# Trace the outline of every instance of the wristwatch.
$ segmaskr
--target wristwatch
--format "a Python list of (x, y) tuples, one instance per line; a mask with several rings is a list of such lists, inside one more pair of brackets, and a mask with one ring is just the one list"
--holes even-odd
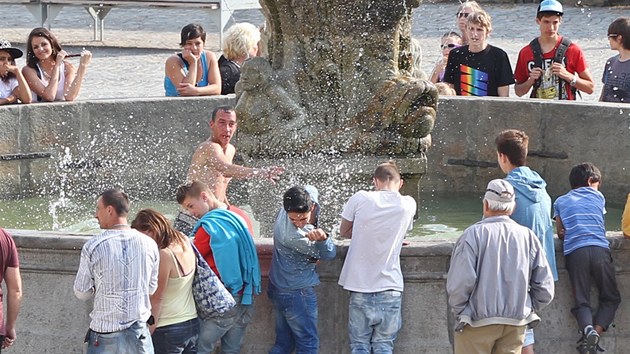
[(577, 73), (574, 73), (574, 75), (571, 81), (570, 82), (570, 86), (575, 87), (576, 84), (579, 76), (578, 75)]

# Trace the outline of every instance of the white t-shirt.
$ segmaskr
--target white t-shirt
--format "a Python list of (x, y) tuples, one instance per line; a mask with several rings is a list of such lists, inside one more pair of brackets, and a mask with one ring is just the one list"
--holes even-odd
[(341, 215), (344, 219), (353, 222), (352, 237), (351, 241), (338, 283), (347, 290), (356, 292), (369, 293), (390, 290), (403, 291), (404, 283), (399, 258), (403, 240), (406, 232), (412, 228), (416, 207), (416, 201), (411, 196), (402, 196), (398, 191), (360, 191), (351, 197), (346, 204)]
[(16, 78), (10, 78), (7, 83), (1, 79), (0, 80), (0, 98), (6, 98), (10, 96), (13, 92), (14, 89), (18, 86), (18, 82)]

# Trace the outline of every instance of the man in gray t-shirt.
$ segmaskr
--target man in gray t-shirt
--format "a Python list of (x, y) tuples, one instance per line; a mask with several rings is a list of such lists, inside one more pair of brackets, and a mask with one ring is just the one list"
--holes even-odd
[(611, 49), (619, 52), (619, 54), (607, 60), (602, 77), (602, 81), (604, 85), (599, 101), (608, 102), (630, 103), (630, 18), (625, 18), (619, 18), (612, 22), (608, 29), (608, 38)]

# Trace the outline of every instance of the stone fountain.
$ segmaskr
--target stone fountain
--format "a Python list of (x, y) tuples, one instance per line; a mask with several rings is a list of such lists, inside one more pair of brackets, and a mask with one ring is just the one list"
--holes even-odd
[[(329, 195), (331, 204), (335, 205), (330, 214), (336, 214), (346, 198), (356, 190), (369, 186), (371, 173), (379, 161), (395, 159), (408, 180), (406, 193), (417, 196), (419, 178), (426, 170), (426, 152), (431, 143), (430, 133), (434, 126), (437, 104), (437, 93), (432, 83), (409, 76), (409, 56), (412, 8), (419, 6), (419, 1), (363, 0), (350, 2), (341, 0), (299, 2), (284, 0), (260, 0), (267, 22), (268, 58), (253, 58), (243, 63), (241, 79), (236, 88), (237, 110), (240, 132), (236, 142), (239, 152), (250, 158), (251, 164), (282, 163), (287, 169), (287, 175), (297, 183), (311, 183), (321, 187), (334, 186), (323, 191), (323, 201)], [(267, 200), (282, 191), (266, 188), (251, 188), (250, 199)], [(269, 219), (269, 215), (257, 215), (264, 219)]]

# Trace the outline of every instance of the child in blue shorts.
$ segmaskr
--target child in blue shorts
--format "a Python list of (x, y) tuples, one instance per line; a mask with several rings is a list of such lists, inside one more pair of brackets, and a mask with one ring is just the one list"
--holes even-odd
[[(604, 226), (605, 198), (598, 190), (601, 179), (601, 173), (592, 163), (583, 163), (576, 166), (571, 170), (569, 178), (572, 190), (557, 199), (553, 206), (557, 229), (558, 237), (563, 240), (566, 267), (573, 290), (575, 303), (571, 310), (577, 320), (582, 337), (577, 348), (578, 352), (584, 354), (594, 354), (601, 350), (599, 343), (600, 336), (612, 323), (621, 300), (616, 280), (611, 253)], [(592, 313), (590, 303), (590, 291), (592, 280), (599, 291), (599, 305), (596, 314)]]

